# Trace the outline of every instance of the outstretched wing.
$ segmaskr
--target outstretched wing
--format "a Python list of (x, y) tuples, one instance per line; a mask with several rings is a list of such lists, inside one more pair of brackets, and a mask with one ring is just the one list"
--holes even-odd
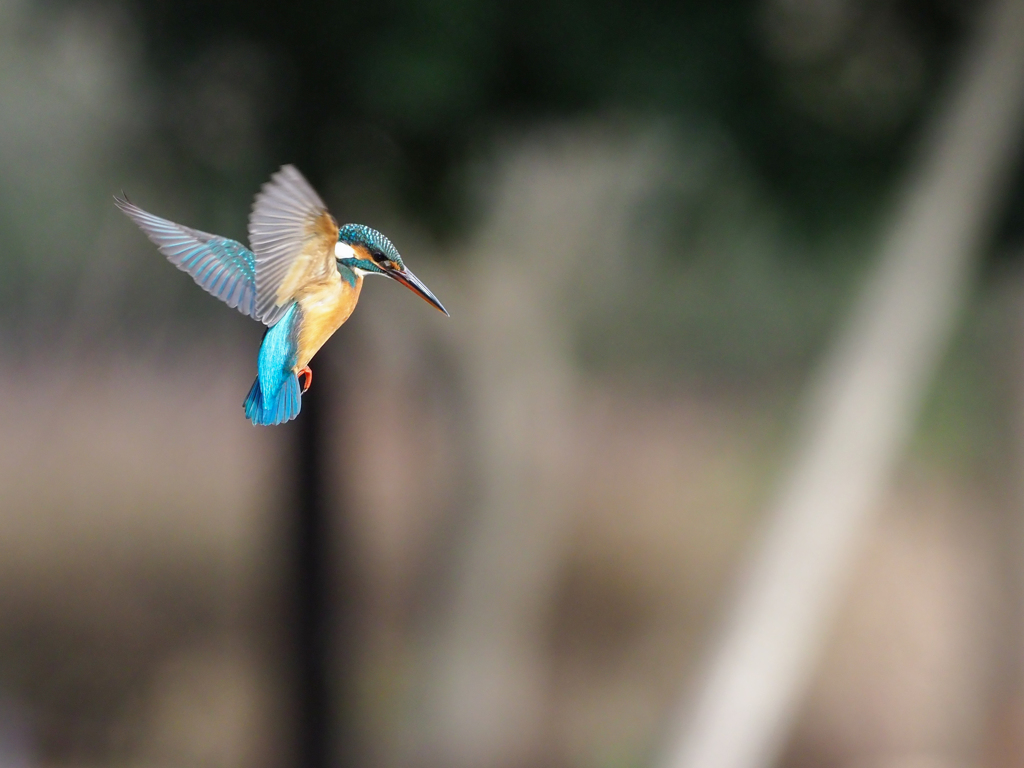
[(263, 187), (256, 197), (249, 220), (249, 240), (255, 256), (256, 288), (256, 316), (269, 326), (280, 319), (301, 289), (310, 283), (337, 274), (334, 251), (338, 238), (338, 226), (317, 194), (297, 169), (285, 164)]
[(172, 264), (189, 273), (200, 287), (248, 316), (256, 318), (256, 279), (254, 254), (236, 241), (189, 228), (150, 214), (122, 197), (114, 197), (115, 204), (136, 223)]

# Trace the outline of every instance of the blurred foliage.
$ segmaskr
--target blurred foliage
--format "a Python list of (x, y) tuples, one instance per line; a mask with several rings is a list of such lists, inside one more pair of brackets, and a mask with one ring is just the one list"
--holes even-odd
[[(271, 5), (235, 0), (121, 0), (141, 30), (145, 60), (158, 89), (164, 135), (195, 171), (242, 173), (249, 184), (283, 161), (298, 162), (316, 181), (332, 171), (365, 176), (370, 184), (395, 188), (401, 203), (439, 234), (455, 232), (464, 220), (464, 190), (457, 173), (468, 151), (495, 128), (541, 118), (622, 112), (712, 120), (734, 140), (749, 164), (801, 225), (813, 232), (827, 230), (872, 207), (895, 169), (949, 62), (973, 4), (936, 0), (884, 0), (669, 2), (662, 0), (526, 0), (500, 3), (483, 0), (295, 0)], [(256, 146), (231, 130), (231, 102), (250, 101), (268, 145), (265, 155), (231, 158)]]

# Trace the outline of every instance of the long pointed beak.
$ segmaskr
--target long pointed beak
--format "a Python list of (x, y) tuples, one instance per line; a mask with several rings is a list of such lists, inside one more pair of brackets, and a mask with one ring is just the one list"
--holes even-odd
[(408, 268), (400, 270), (390, 270), (385, 272), (386, 275), (405, 286), (422, 297), (422, 298), (447, 316), (451, 316), (441, 303), (427, 287)]

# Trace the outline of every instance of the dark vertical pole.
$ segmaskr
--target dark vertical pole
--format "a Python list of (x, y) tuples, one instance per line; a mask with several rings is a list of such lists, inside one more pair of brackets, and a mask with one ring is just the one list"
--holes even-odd
[(330, 739), (332, 715), (332, 693), (330, 683), (331, 632), (332, 628), (330, 556), (331, 535), (324, 479), (326, 428), (322, 398), (329, 395), (330, 381), (318, 374), (317, 385), (303, 396), (302, 410), (297, 425), (296, 468), (295, 571), (294, 578), (296, 622), (295, 641), (297, 684), (297, 742), (299, 768), (328, 768), (334, 764)]
[(296, 507), (294, 559), (295, 649), (296, 656), (298, 768), (330, 768), (355, 765), (357, 748), (352, 720), (353, 689), (352, 680), (356, 630), (355, 574), (351, 549), (344, 487), (337, 483), (342, 473), (334, 458), (339, 439), (336, 426), (345, 422), (337, 416), (346, 410), (345, 386), (331, 360), (346, 357), (346, 330), (342, 329), (312, 363), (315, 373), (313, 386), (303, 397), (302, 409), (296, 424)]

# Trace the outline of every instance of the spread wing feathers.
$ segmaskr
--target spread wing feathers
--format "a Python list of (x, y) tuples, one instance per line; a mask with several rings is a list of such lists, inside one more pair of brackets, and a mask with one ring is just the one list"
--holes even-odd
[(257, 195), (249, 219), (249, 240), (255, 254), (256, 274), (256, 314), (266, 325), (272, 325), (279, 320), (301, 289), (310, 283), (337, 274), (334, 252), (338, 237), (338, 226), (317, 194), (295, 167), (286, 165), (273, 175)]
[(254, 254), (238, 242), (186, 227), (148, 213), (123, 197), (115, 197), (115, 205), (136, 223), (172, 264), (189, 273), (198, 285), (230, 306), (256, 319), (256, 278)]

